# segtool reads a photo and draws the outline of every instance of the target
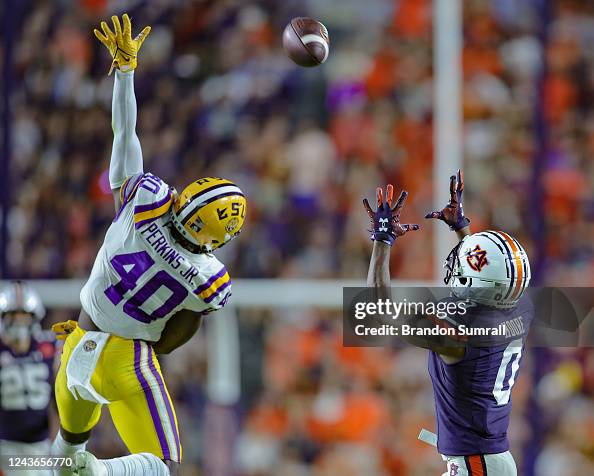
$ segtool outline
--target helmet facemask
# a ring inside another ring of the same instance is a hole
[[[0,329],[4,343],[18,352],[26,352],[30,346],[32,336],[40,327],[35,315],[31,313],[23,311],[12,311],[2,314]]]

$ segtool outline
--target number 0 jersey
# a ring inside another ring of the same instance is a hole
[[[185,309],[201,312],[209,312],[222,308],[230,296],[231,280],[224,266],[211,254],[193,254],[179,245],[171,235],[170,222],[170,210],[173,203],[172,189],[157,176],[147,173],[129,177],[121,188],[121,208],[106,234],[104,242],[96,258],[90,277],[80,293],[82,306],[100,330],[130,339],[140,339],[153,342],[158,340],[166,323],[176,312]]]
[[[534,316],[534,308],[529,298],[524,296],[515,308],[502,310],[480,305],[470,308],[464,316],[458,316],[454,325],[463,324],[469,328],[481,328],[496,327],[503,323],[506,328],[506,337],[493,346],[467,346],[465,356],[458,363],[448,364],[435,352],[429,353],[429,370],[435,397],[438,442],[437,446],[440,453],[447,456],[459,456],[502,453],[509,450],[507,435],[512,405],[511,394],[520,366],[525,339]]]

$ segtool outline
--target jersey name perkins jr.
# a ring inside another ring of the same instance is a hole
[[[169,242],[158,223],[152,222],[142,227],[139,231],[150,247],[169,264],[172,269],[179,270],[181,265],[188,260]],[[192,264],[187,267],[183,267],[178,274],[189,283],[192,283],[192,279],[200,273]]]

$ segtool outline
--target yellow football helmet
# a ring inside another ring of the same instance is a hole
[[[175,199],[172,212],[173,224],[176,230],[187,240],[203,252],[210,252],[220,247],[239,234],[244,222],[246,210],[246,199],[240,188],[231,181],[215,177],[208,177],[199,179],[187,186]]]

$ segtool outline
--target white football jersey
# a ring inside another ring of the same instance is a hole
[[[222,308],[230,296],[231,280],[223,264],[211,254],[194,254],[181,247],[171,236],[169,224],[171,219],[170,212],[173,201],[172,189],[157,176],[147,173],[129,177],[122,186],[120,194],[122,205],[106,234],[104,242],[97,256],[89,279],[83,288],[80,295],[82,306],[100,330],[130,339],[140,339],[153,342],[158,340],[166,323],[176,312],[185,309],[201,312],[209,312]]]

